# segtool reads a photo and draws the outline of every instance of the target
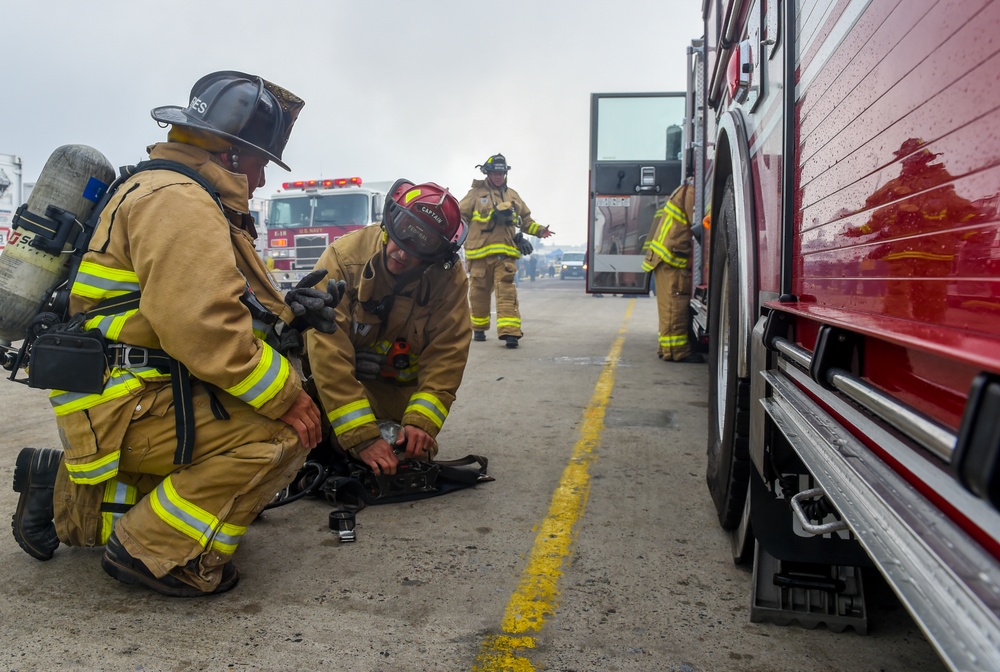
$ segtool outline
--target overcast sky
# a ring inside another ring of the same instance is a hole
[[[353,0],[181,0],[156,4],[142,0],[9,0],[0,7],[2,68],[0,118],[0,152],[22,157],[25,181],[35,181],[51,151],[62,144],[89,144],[104,153],[115,167],[145,159],[145,147],[166,137],[148,112],[157,105],[186,105],[192,83],[210,71],[231,69],[257,74],[292,91],[307,101],[283,156],[292,172],[269,166],[266,186],[255,194],[266,198],[286,180],[357,175],[368,181],[389,181],[398,177],[441,183],[461,199],[479,172],[473,167],[499,151],[510,163],[509,184],[521,194],[537,220],[557,232],[551,243],[574,246],[586,242],[590,93],[684,90],[687,44],[701,33],[701,0],[509,0],[491,3],[468,0]]]

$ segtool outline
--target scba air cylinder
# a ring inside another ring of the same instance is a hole
[[[68,276],[70,253],[85,221],[114,178],[115,171],[105,156],[95,149],[84,145],[65,145],[56,149],[46,162],[26,203],[16,212],[7,246],[0,255],[0,344],[24,339],[27,327],[52,289]]]

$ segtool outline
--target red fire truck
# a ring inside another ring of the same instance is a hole
[[[695,222],[710,211],[710,227],[703,232],[703,282],[694,299],[696,330],[708,340],[710,384],[707,481],[723,528],[729,531],[735,561],[754,560],[752,620],[866,629],[862,579],[873,567],[885,578],[949,668],[964,670],[1000,670],[1000,125],[1000,2],[981,0],[704,0],[705,33],[689,49],[690,76],[685,160],[699,192]]]
[[[1000,157],[999,0],[703,0],[704,34],[690,46],[688,92],[592,95],[588,291],[642,294],[649,290],[641,271],[642,249],[653,215],[683,178],[696,184],[693,314],[692,337],[707,349],[710,382],[707,481],[722,526],[731,537],[733,560],[753,563],[751,620],[867,631],[863,578],[880,572],[949,667],[962,670],[1000,669]],[[676,124],[684,126],[683,146],[678,149]]]
[[[382,221],[385,192],[381,184],[364,186],[360,177],[283,182],[281,191],[271,197],[266,218],[267,246],[263,253],[266,261],[273,262],[273,274],[283,288],[289,288],[310,271],[329,244],[346,233]]]

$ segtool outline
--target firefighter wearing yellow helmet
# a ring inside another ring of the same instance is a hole
[[[188,597],[224,592],[240,578],[232,559],[248,526],[272,497],[290,481],[321,435],[319,409],[306,392],[292,361],[298,331],[311,327],[330,330],[340,287],[328,286],[326,291],[296,289],[284,297],[273,286],[256,250],[248,200],[264,182],[264,167],[271,161],[287,169],[281,156],[303,100],[255,75],[223,70],[197,80],[187,106],[155,107],[152,118],[171,127],[167,141],[149,147],[150,159],[166,162],[129,176],[106,205],[71,289],[70,310],[106,338],[107,369],[103,389],[96,392],[54,390],[51,397],[64,450],[24,448],[15,463],[14,488],[20,495],[12,526],[18,544],[36,559],[49,560],[59,544],[106,547],[101,566],[111,577],[128,584],[140,584],[168,596]]]
[[[474,341],[486,341],[485,333],[490,327],[492,294],[496,293],[497,335],[509,348],[515,348],[523,335],[515,282],[517,267],[516,261],[523,255],[531,254],[531,244],[522,238],[525,234],[545,239],[555,233],[551,229],[534,221],[528,208],[517,192],[507,186],[507,173],[510,168],[502,154],[494,154],[478,167],[487,177],[483,180],[473,180],[472,187],[460,203],[462,215],[471,226],[465,244],[465,254],[470,285],[469,300]]]

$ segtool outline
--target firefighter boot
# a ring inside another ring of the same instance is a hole
[[[142,561],[132,556],[119,541],[116,533],[112,532],[106,546],[106,550],[101,562],[102,569],[113,578],[126,584],[141,584],[164,595],[172,597],[195,597],[226,592],[238,584],[239,574],[232,561],[222,567],[222,577],[218,586],[210,592],[203,591],[185,582],[171,573],[159,578],[154,575]],[[196,558],[192,563],[198,563]]]
[[[507,348],[518,348],[518,343],[519,337],[510,335],[500,336],[500,340],[504,340]]]
[[[17,506],[12,518],[13,536],[21,548],[37,560],[49,560],[60,543],[55,529],[53,496],[56,479],[63,451],[51,449],[39,449],[27,447],[22,449],[16,460],[12,487],[19,495]]]
[[[475,330],[473,333],[474,335],[473,337],[475,341],[485,342],[487,339],[484,331]]]

